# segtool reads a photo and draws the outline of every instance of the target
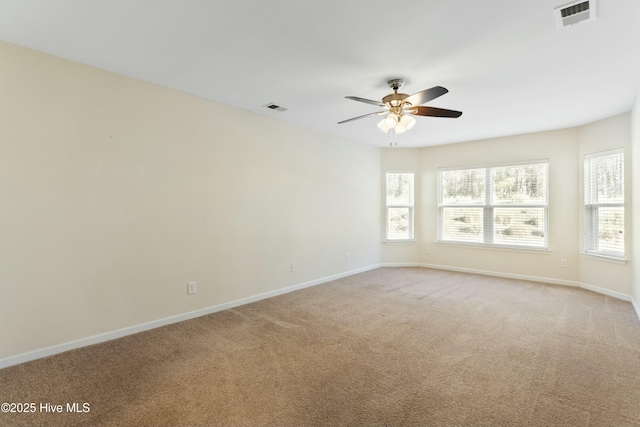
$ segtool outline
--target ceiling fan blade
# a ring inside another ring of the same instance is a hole
[[[352,96],[346,96],[345,98],[352,100],[374,105],[381,107],[385,107],[387,105],[379,101],[371,100],[363,98]]]
[[[413,106],[417,106],[423,104],[439,97],[447,93],[449,91],[445,88],[440,86],[437,86],[430,88],[414,94],[405,99],[405,102],[410,102]]]
[[[408,110],[410,114],[421,116],[444,117],[455,118],[460,117],[463,113],[459,111],[423,106],[417,106],[419,107],[414,107]]]
[[[375,112],[359,116],[349,119],[338,122],[338,124],[340,124],[356,120],[369,116],[374,115],[378,115],[383,114],[388,112],[386,111],[378,111],[380,112]]]

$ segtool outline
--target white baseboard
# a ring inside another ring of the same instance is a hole
[[[579,285],[582,288],[598,293],[610,296],[626,301],[632,302],[632,298],[631,295],[625,294],[620,292],[614,291],[596,286],[581,282]]]
[[[276,290],[209,307],[173,316],[88,337],[57,345],[36,350],[5,358],[0,360],[0,369],[50,356],[71,350],[115,339],[179,322],[195,318],[269,298],[342,278],[374,269],[379,268],[380,264],[373,265],[325,277]]]
[[[552,278],[508,273],[467,268],[443,265],[420,263],[383,263],[381,267],[421,267],[442,270],[452,271],[483,275],[508,278],[554,284],[569,286],[579,286],[578,282]]]
[[[560,285],[579,287],[598,293],[621,299],[621,300],[633,302],[632,298],[630,295],[581,282],[552,278],[500,272],[466,268],[451,266],[430,264],[418,263],[383,263],[381,267],[422,267],[442,270],[453,271],[492,276],[508,278]],[[634,308],[640,320],[640,309],[634,304]]]
[[[384,267],[425,267],[425,265],[420,263],[383,263],[379,266]]]
[[[640,307],[633,297],[632,296],[631,301],[632,305],[639,320],[640,320]]]
[[[569,286],[576,286],[631,302],[637,316],[640,321],[640,305],[629,295],[584,283],[551,278],[456,267],[450,266],[419,263],[384,263],[369,266],[329,276],[229,302],[129,327],[77,340],[0,359],[0,369],[65,352],[71,350],[119,338],[206,315],[247,304],[335,280],[381,267],[421,267],[509,278]]]

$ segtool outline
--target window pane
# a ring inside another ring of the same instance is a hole
[[[396,172],[386,172],[386,180],[387,234],[386,238],[389,240],[408,240],[413,239],[413,215],[414,193],[414,173],[411,171],[400,171]]]
[[[440,208],[439,240],[478,243],[489,245],[525,246],[545,249],[549,240],[545,233],[547,229],[548,184],[547,180],[548,164],[546,160],[517,165],[440,171],[438,184]]]
[[[498,244],[513,245],[523,245],[545,247],[544,233],[545,227],[545,208],[494,208],[494,243]]]
[[[530,165],[524,165],[492,168],[493,196],[493,203],[498,204],[527,204],[542,205],[546,204],[546,164],[534,164]]]
[[[585,250],[591,252],[597,252],[614,256],[624,256],[624,154],[621,149],[614,152],[599,153],[585,157],[585,179],[584,183],[585,191]],[[601,206],[605,203],[609,206]]]
[[[388,218],[387,223],[388,228],[387,233],[387,239],[391,240],[396,239],[411,239],[410,222],[411,221],[410,208],[396,208],[390,207],[387,211]]]
[[[398,173],[386,172],[386,185],[387,193],[386,202],[387,206],[413,206],[413,173]]]
[[[624,253],[624,207],[601,207],[597,209],[598,237],[598,250],[604,252],[611,252]]]
[[[457,204],[485,204],[485,183],[486,173],[485,169],[463,169],[461,170],[441,171],[441,195],[442,199],[441,203],[446,205]]]
[[[624,203],[624,176],[623,153],[597,158],[592,160],[595,164],[595,171],[597,178],[597,199],[596,203]]]
[[[483,242],[483,208],[445,208],[442,208],[442,240],[474,242]]]

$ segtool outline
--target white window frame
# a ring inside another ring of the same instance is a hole
[[[584,204],[585,208],[584,215],[584,253],[590,255],[625,260],[625,251],[624,244],[622,252],[617,252],[602,250],[599,247],[599,228],[598,213],[600,208],[615,207],[622,208],[625,224],[623,228],[623,241],[625,241],[626,227],[626,218],[624,217],[625,203],[624,161],[624,148],[619,148],[585,155],[584,160]],[[592,173],[591,161],[595,159],[617,155],[622,154],[622,187],[623,203],[617,203],[605,202],[607,203],[594,202],[591,198],[593,193],[592,188],[597,185],[597,174]]]
[[[518,249],[536,251],[549,251],[549,159],[537,159],[533,160],[478,166],[438,168],[437,181],[438,215],[438,234],[437,241],[440,243],[466,245],[496,248]],[[495,168],[533,165],[534,164],[545,164],[545,199],[544,204],[525,204],[521,205],[509,204],[508,205],[496,203],[492,200],[493,194],[493,187],[492,172]],[[494,209],[499,208],[544,208],[543,246],[539,246],[498,243],[494,242]],[[471,169],[485,169],[485,199],[483,203],[467,204],[443,204],[442,173],[446,171],[463,170]],[[443,231],[444,209],[452,207],[467,208],[483,208],[483,237],[481,242],[458,240],[447,240],[443,238]]]
[[[414,233],[414,225],[415,185],[415,174],[413,170],[387,170],[384,177],[385,183],[385,241],[388,242],[400,243],[405,242],[415,242]],[[387,196],[387,175],[391,173],[396,174],[411,174],[411,190],[410,205],[390,205]],[[404,238],[393,238],[389,236],[390,226],[390,217],[389,210],[397,208],[407,208],[409,213],[408,237]]]

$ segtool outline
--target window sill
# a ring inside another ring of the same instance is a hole
[[[386,240],[382,242],[385,244],[415,244],[416,242],[416,240],[412,239],[409,239],[405,240]]]
[[[443,246],[462,247],[474,249],[478,249],[500,251],[516,252],[529,253],[535,253],[548,254],[552,251],[547,247],[531,247],[505,246],[478,244],[463,242],[435,241],[436,245]]]
[[[626,258],[617,257],[608,255],[594,253],[582,252],[581,254],[586,258],[601,261],[613,263],[615,264],[626,265],[628,261]]]

